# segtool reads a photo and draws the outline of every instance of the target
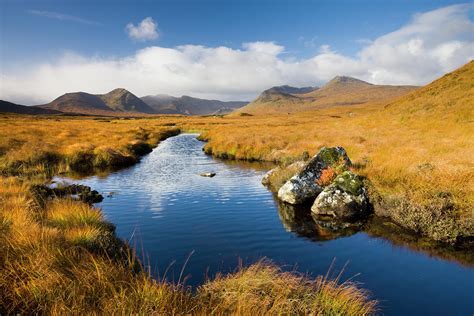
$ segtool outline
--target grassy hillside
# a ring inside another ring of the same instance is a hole
[[[238,112],[242,112],[261,115],[283,113],[290,113],[313,110],[337,106],[344,106],[366,104],[370,102],[383,102],[408,93],[417,88],[412,86],[398,86],[374,85],[351,77],[337,76],[321,88],[302,94],[280,93],[269,93],[266,91],[248,105],[238,110]]]

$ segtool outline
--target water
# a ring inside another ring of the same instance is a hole
[[[287,269],[294,269],[314,275],[325,274],[335,258],[335,274],[347,263],[343,276],[343,280],[355,276],[355,280],[371,291],[379,302],[385,315],[472,315],[474,311],[474,269],[455,262],[432,257],[424,253],[397,246],[383,239],[372,237],[363,232],[353,233],[347,236],[325,241],[315,237],[314,225],[310,225],[305,216],[292,209],[279,207],[271,192],[260,184],[261,178],[265,172],[265,166],[215,160],[202,152],[203,143],[195,139],[196,135],[184,134],[165,140],[150,154],[143,158],[142,162],[130,168],[102,177],[92,177],[75,181],[92,187],[106,196],[108,192],[113,192],[99,204],[108,220],[116,224],[119,237],[130,240],[157,276],[177,281],[187,257],[191,256],[183,272],[188,285],[197,285],[217,271],[233,271],[242,260],[244,264],[249,264],[263,257],[267,257]],[[214,178],[200,177],[200,172],[217,172]]]

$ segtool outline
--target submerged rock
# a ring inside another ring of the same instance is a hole
[[[328,186],[318,195],[311,208],[313,214],[320,216],[347,221],[353,220],[362,217],[367,214],[369,208],[369,204],[366,187],[365,188],[361,177],[349,171],[346,171],[336,177],[331,185]]]
[[[346,169],[352,164],[344,148],[340,147],[330,147],[332,148],[323,147],[316,156],[315,156],[307,163],[303,169],[285,183],[278,191],[278,198],[286,203],[295,204],[301,204],[315,198],[324,189],[317,182],[320,178],[323,171],[329,167],[341,168]]]
[[[213,172],[207,172],[199,174],[203,177],[211,177],[211,178],[215,176],[217,174]]]
[[[307,207],[299,205],[293,205],[286,203],[280,202],[278,203],[279,211],[279,217],[285,229],[289,232],[295,233],[299,236],[315,241],[323,241],[335,239],[341,237],[349,236],[356,233],[361,227],[360,223],[342,223],[339,221],[325,221],[317,218],[308,211]]]

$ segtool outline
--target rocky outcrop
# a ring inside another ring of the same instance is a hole
[[[278,198],[286,203],[295,204],[301,204],[315,198],[319,193],[323,191],[323,187],[317,182],[320,178],[324,170],[330,167],[347,169],[351,164],[351,162],[344,148],[340,147],[335,147],[329,148],[323,147],[318,154],[311,159],[300,172],[299,172],[287,181],[278,191]]]
[[[363,183],[363,179],[350,171],[346,171],[336,177],[332,184],[324,188],[324,190],[318,195],[311,208],[312,213],[319,216],[325,216],[340,220],[349,221],[362,217],[369,211],[369,203],[366,189]]]

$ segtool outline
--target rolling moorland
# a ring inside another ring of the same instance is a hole
[[[184,287],[154,280],[141,269],[132,251],[115,238],[113,228],[103,220],[99,210],[81,202],[60,198],[45,201],[31,193],[31,184],[42,184],[54,175],[75,172],[101,172],[110,168],[118,168],[135,163],[163,139],[181,132],[199,132],[206,141],[205,152],[221,158],[271,161],[286,165],[314,154],[323,146],[343,146],[353,160],[357,172],[367,178],[371,185],[370,196],[376,214],[429,240],[471,251],[474,233],[472,207],[474,199],[473,185],[473,139],[474,61],[418,90],[411,87],[380,87],[344,77],[337,78],[322,88],[303,93],[277,92],[281,101],[274,103],[256,101],[228,116],[187,117],[170,115],[129,119],[104,117],[79,117],[59,115],[24,115],[4,114],[0,119],[0,170],[2,177],[0,236],[3,255],[1,261],[0,297],[6,312],[84,312],[89,305],[100,311],[179,313],[205,314],[212,310],[217,314],[234,313],[307,313],[315,310],[321,313],[365,314],[374,312],[376,303],[370,300],[365,292],[350,283],[341,283],[321,277],[310,282],[304,277],[281,271],[269,263],[263,262],[227,276],[219,276],[201,286],[194,294]],[[349,87],[345,96],[340,89],[340,85]],[[289,174],[282,174],[277,181],[287,178]]]

